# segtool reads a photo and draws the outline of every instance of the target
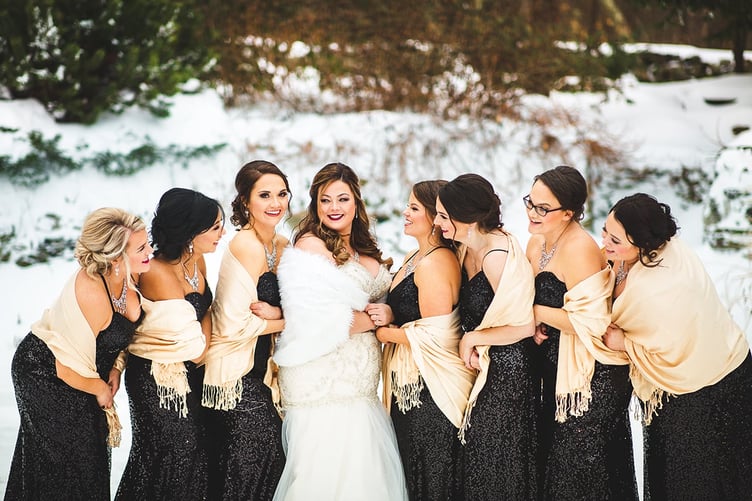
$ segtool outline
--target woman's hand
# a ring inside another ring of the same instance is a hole
[[[474,347],[470,360],[470,364],[471,368],[473,368],[477,370],[481,369],[479,361],[479,355],[478,351]]]
[[[625,342],[625,335],[623,330],[618,325],[611,323],[607,328],[603,338],[603,340],[607,347],[615,351],[626,351]]]
[[[107,409],[113,406],[113,394],[110,385],[102,380],[101,380],[101,388],[99,388],[96,395],[97,402],[101,409]]]
[[[267,320],[277,320],[282,319],[282,311],[280,307],[276,307],[269,304],[263,301],[258,301],[251,303],[250,308],[251,312],[258,317]]]
[[[120,385],[121,375],[121,371],[113,367],[109,374],[108,383],[112,396],[114,397],[119,389]]]
[[[466,367],[472,369],[472,368],[479,369],[478,353],[475,347],[478,343],[474,340],[478,335],[478,331],[472,331],[464,334],[460,340],[459,347],[459,355]],[[476,365],[472,365],[474,361]]]
[[[384,303],[370,303],[365,307],[365,312],[368,314],[375,326],[389,326],[394,319],[392,311],[389,305]]]
[[[535,332],[533,336],[534,341],[537,345],[541,345],[544,341],[548,339],[546,332],[547,326],[544,324],[538,324],[536,327]]]

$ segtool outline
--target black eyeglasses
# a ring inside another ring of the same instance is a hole
[[[565,208],[561,207],[551,209],[533,204],[531,200],[529,195],[527,195],[522,199],[526,208],[529,210],[533,209],[539,216],[544,217],[550,212],[562,210]]]

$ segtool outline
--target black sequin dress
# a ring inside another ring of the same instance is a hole
[[[187,417],[182,417],[174,408],[168,409],[160,407],[158,391],[151,369],[152,361],[130,353],[125,372],[125,382],[128,395],[132,429],[132,444],[127,464],[117,490],[116,500],[137,501],[157,499],[202,500],[207,498],[207,467],[205,427],[205,410],[201,405],[204,369],[189,361],[185,361],[190,392],[186,395],[188,411]],[[207,284],[204,293],[192,292],[184,297],[194,306],[199,322],[207,312],[212,302],[212,293]]]
[[[31,499],[110,500],[111,449],[106,444],[108,431],[105,414],[99,407],[95,396],[73,388],[57,377],[55,358],[45,342],[30,332],[20,343],[13,358],[11,371],[20,417],[20,427],[5,494],[6,501]],[[130,342],[138,322],[132,322],[114,310],[111,322],[96,338],[96,368],[101,378],[106,382],[117,356]]]
[[[537,461],[537,434],[538,406],[540,385],[534,361],[534,343],[530,337],[511,345],[490,347],[489,354],[491,359],[487,380],[479,395],[471,416],[470,425],[465,434],[466,444],[462,449],[460,465],[461,485],[460,498],[470,500],[535,500],[538,492]],[[485,274],[482,270],[469,280],[463,269],[463,283],[460,293],[460,311],[463,330],[467,332],[474,330],[481,322],[494,297],[494,291]],[[496,294],[505,294],[502,289]]]
[[[210,437],[208,450],[209,464],[209,499],[244,500],[271,500],[273,496],[284,467],[285,457],[281,441],[282,421],[273,404],[270,390],[263,382],[271,349],[271,335],[258,336],[252,370],[242,377],[243,396],[234,409],[227,411],[207,409],[207,430]],[[259,300],[278,307],[281,303],[277,279],[275,273],[267,272],[258,277],[257,294]]]
[[[540,462],[542,486],[541,500],[638,500],[634,466],[630,425],[628,421],[628,408],[632,390],[629,378],[629,366],[607,365],[595,361],[595,370],[591,383],[592,398],[589,410],[579,417],[569,416],[563,424],[555,421],[555,393],[560,331],[549,326],[546,332],[549,338],[540,345],[543,389],[540,432],[541,450]],[[535,278],[535,304],[559,308],[563,306],[566,285],[551,272],[542,271]]]
[[[442,412],[434,401],[426,385],[420,393],[420,406],[412,408],[403,413],[399,409],[394,396],[392,396],[391,415],[397,438],[400,455],[405,474],[409,500],[451,500],[456,498],[455,473],[460,443],[457,437],[457,429]],[[418,301],[418,290],[412,273],[406,277],[389,292],[387,301],[393,312],[395,325],[401,325],[421,318]]]
[[[653,415],[651,424],[645,427],[646,447],[646,482],[644,499],[673,501],[696,500],[752,500],[752,397],[752,356],[748,354],[742,364],[718,382],[691,393],[665,398],[661,408]],[[697,465],[700,457],[702,466]]]

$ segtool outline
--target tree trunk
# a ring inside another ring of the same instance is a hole
[[[735,63],[734,70],[735,73],[745,73],[745,68],[744,54],[747,36],[747,31],[744,27],[737,25],[733,42],[733,47],[732,49]]]

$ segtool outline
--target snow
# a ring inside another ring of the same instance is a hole
[[[526,243],[528,226],[521,201],[536,174],[559,163],[560,159],[531,153],[531,128],[506,121],[485,123],[462,120],[445,123],[427,115],[378,111],[324,115],[296,112],[280,105],[268,103],[226,110],[216,92],[209,90],[173,98],[170,117],[158,120],[142,110],[129,109],[120,115],[106,115],[95,125],[56,124],[39,103],[31,100],[0,101],[0,127],[18,130],[0,134],[0,153],[16,158],[27,152],[26,134],[36,129],[48,140],[60,134],[59,147],[72,155],[86,156],[105,151],[125,153],[149,140],[158,146],[193,147],[226,143],[226,147],[213,157],[198,158],[187,163],[162,162],[127,178],[108,177],[90,167],[58,176],[37,187],[14,186],[4,178],[0,179],[0,235],[15,230],[17,245],[9,262],[0,263],[2,318],[0,352],[0,491],[4,491],[19,422],[10,375],[10,363],[16,345],[43,311],[55,298],[67,277],[77,268],[70,254],[26,268],[18,267],[13,260],[47,236],[76,237],[86,213],[101,206],[119,206],[149,219],[160,195],[172,186],[191,187],[220,200],[228,212],[233,193],[233,180],[238,167],[257,157],[275,162],[289,175],[293,195],[290,212],[300,212],[308,202],[308,186],[315,171],[330,161],[341,161],[353,167],[365,182],[363,190],[371,214],[385,220],[374,229],[386,253],[398,262],[414,242],[402,235],[402,212],[411,183],[428,178],[452,178],[459,173],[473,171],[492,179],[503,202],[504,225]],[[525,102],[531,106],[575,110],[585,123],[600,127],[626,145],[625,164],[635,168],[652,168],[669,172],[699,166],[711,174],[716,157],[725,146],[741,146],[730,130],[735,126],[752,124],[752,76],[729,75],[720,77],[663,84],[643,84],[627,76],[620,81],[620,90],[604,94],[553,94],[550,98],[530,97]],[[681,199],[663,177],[597,191],[611,203],[621,196],[641,189],[670,204],[679,221],[682,237],[697,250],[715,281],[722,297],[752,342],[751,299],[752,265],[742,252],[715,251],[703,241],[702,206]],[[113,451],[113,495],[126,461],[130,443],[127,395],[122,390],[115,400],[124,425],[123,445]],[[664,45],[665,52],[695,53],[710,62],[731,57],[729,52]],[[210,284],[215,285],[219,259],[232,232],[228,232],[217,252],[208,258]],[[584,169],[584,154],[573,147],[570,157],[575,167]],[[704,98],[735,98],[732,104],[717,106],[708,105]],[[574,133],[560,127],[561,138]],[[593,228],[600,228],[603,219],[593,221]],[[752,146],[749,133],[743,146]],[[59,215],[57,224],[48,214]],[[311,92],[302,83],[300,92]]]

